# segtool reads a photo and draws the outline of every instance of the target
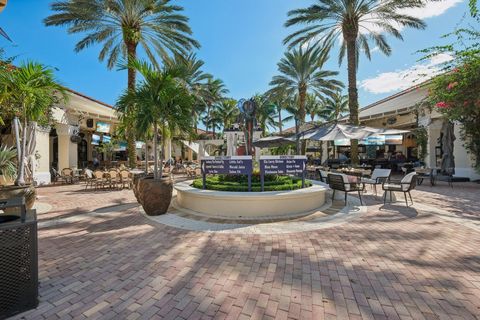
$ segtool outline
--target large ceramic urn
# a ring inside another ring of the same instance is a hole
[[[146,214],[151,216],[160,215],[166,213],[170,205],[173,191],[173,182],[170,176],[165,176],[160,179],[155,180],[152,175],[147,175],[134,178],[133,190],[138,202],[141,204]]]

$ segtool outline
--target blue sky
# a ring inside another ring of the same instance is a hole
[[[285,48],[282,44],[282,39],[290,32],[283,27],[288,11],[295,8],[308,6],[313,0],[179,0],[175,2],[185,7],[185,14],[189,17],[195,38],[199,40],[202,46],[197,55],[205,61],[207,71],[224,80],[233,98],[249,97],[256,93],[265,91],[272,76],[276,74],[276,64],[283,55]],[[67,34],[65,28],[57,27],[44,28],[42,20],[51,13],[49,9],[50,0],[18,0],[9,2],[4,12],[0,13],[0,25],[14,41],[13,45],[2,38],[0,42],[0,46],[4,47],[8,55],[18,55],[17,62],[28,59],[32,59],[58,68],[57,76],[62,84],[107,103],[113,104],[126,85],[126,71],[107,70],[105,63],[100,63],[97,58],[100,47],[91,47],[79,53],[73,51],[74,45],[81,37]],[[420,56],[414,54],[416,50],[440,43],[440,36],[453,30],[466,11],[466,1],[458,0],[447,0],[430,4],[427,8],[413,13],[424,18],[428,25],[426,30],[404,30],[404,42],[389,38],[394,53],[389,57],[374,51],[371,62],[362,56],[358,74],[360,103],[364,106],[411,85],[417,70],[435,70],[436,61],[419,64],[417,60]],[[327,65],[327,69],[340,71],[340,79],[346,82],[346,65],[338,66],[336,57],[332,54],[332,59]]]

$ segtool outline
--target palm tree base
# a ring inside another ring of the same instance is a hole
[[[138,202],[141,204],[146,214],[152,216],[160,215],[166,213],[170,205],[173,191],[173,180],[168,176],[161,179],[155,180],[152,175],[146,175],[134,179],[134,183],[133,190]]]
[[[27,209],[31,209],[35,203],[36,197],[36,188],[32,185],[26,185],[22,186],[0,186],[0,199],[9,199],[13,198],[24,197]]]

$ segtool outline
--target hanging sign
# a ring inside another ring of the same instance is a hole
[[[201,169],[203,180],[203,188],[206,189],[206,174],[221,174],[244,175],[248,175],[248,181],[249,191],[251,191],[251,178],[253,165],[252,160],[252,156],[222,156],[218,157],[203,157],[201,160]]]
[[[305,185],[306,165],[307,157],[302,155],[298,155],[290,156],[283,155],[281,156],[260,156],[260,162],[261,182],[262,192],[264,189],[264,179],[265,175],[271,174],[282,175],[292,175],[302,177],[302,189]]]

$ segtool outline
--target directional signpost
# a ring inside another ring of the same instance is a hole
[[[261,186],[263,192],[264,188],[264,179],[265,175],[269,174],[288,175],[293,175],[302,177],[302,188],[306,187],[305,186],[306,164],[307,157],[305,156],[298,155],[300,156],[260,156]]]
[[[221,174],[244,175],[248,175],[248,188],[251,192],[251,185],[252,167],[253,169],[252,160],[252,156],[222,156],[220,157],[205,157],[201,159],[201,169],[203,181],[203,189],[206,189],[206,174]]]

